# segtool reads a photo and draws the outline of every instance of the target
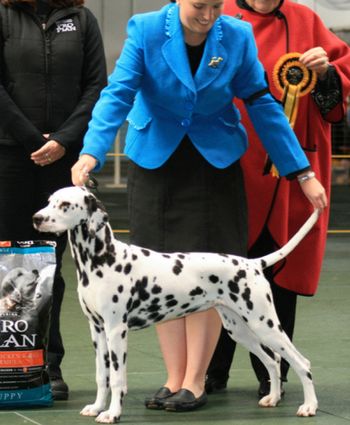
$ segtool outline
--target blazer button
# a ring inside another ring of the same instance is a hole
[[[189,127],[191,123],[191,120],[186,118],[187,119],[183,119],[181,122],[181,125],[184,127]]]

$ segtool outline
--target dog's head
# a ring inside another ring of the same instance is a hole
[[[35,290],[37,286],[39,277],[39,272],[36,270],[29,271],[22,267],[18,267],[11,270],[3,279],[0,286],[0,298],[4,301],[3,303],[6,307],[7,310],[12,311],[25,308],[29,304],[33,302],[35,294]]]
[[[33,215],[33,224],[36,229],[41,232],[47,232],[60,234],[67,230],[71,230],[80,225],[86,224],[90,237],[94,237],[97,232],[108,222],[108,216],[101,202],[97,200],[95,196],[89,192],[86,188],[74,186],[64,188],[57,191],[50,196],[48,205]]]

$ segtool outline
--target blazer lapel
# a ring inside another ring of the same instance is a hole
[[[169,9],[166,21],[166,26],[165,30],[166,34],[169,38],[162,46],[162,54],[171,69],[180,81],[192,91],[196,94],[196,88],[193,80],[189,63],[183,35],[182,27],[180,22],[178,6],[174,6]]]
[[[228,60],[228,54],[221,42],[222,37],[221,22],[220,18],[218,18],[212,29],[209,31],[201,62],[194,79],[197,91],[202,89],[212,83],[212,81],[220,76]]]

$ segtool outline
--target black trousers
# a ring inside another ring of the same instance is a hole
[[[48,352],[49,371],[51,376],[61,374],[60,365],[65,352],[60,331],[60,313],[65,287],[65,283],[61,273],[62,258],[67,242],[67,234],[57,237],[56,235],[39,233],[33,228],[32,221],[33,214],[46,205],[49,195],[58,189],[71,184],[70,168],[77,159],[77,154],[68,155],[51,165],[44,167],[36,166],[28,157],[21,147],[0,146],[0,240],[53,240],[57,243],[56,252],[56,260],[57,266],[54,280],[51,319],[49,331]]]
[[[264,271],[265,276],[270,284],[273,296],[276,311],[283,329],[292,341],[293,336],[295,321],[297,298],[297,294],[278,286],[273,279],[272,267]],[[224,380],[228,379],[230,370],[234,355],[236,344],[229,336],[224,328],[222,328],[221,334],[216,348],[208,369],[208,376],[217,378],[219,380]],[[272,239],[266,227],[255,245],[249,250],[248,254],[249,258],[254,258],[262,256],[276,249]],[[269,379],[268,372],[260,360],[250,352],[251,363],[257,378],[260,381]],[[289,368],[289,363],[282,359],[281,364],[281,380],[286,382]]]

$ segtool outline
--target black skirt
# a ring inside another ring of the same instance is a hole
[[[128,194],[130,225],[130,241],[134,244],[162,252],[190,251],[228,253],[245,256],[247,252],[247,214],[243,175],[238,161],[224,169],[218,169],[209,164],[196,149],[186,136],[172,156],[164,165],[156,169],[145,169],[130,161],[128,172]]]

